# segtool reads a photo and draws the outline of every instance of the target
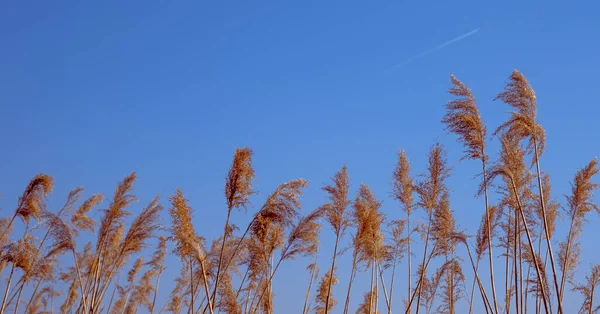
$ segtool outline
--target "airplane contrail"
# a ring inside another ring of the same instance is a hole
[[[435,47],[425,51],[408,59],[389,68],[387,71],[390,71],[399,68],[408,64],[427,55],[437,51],[457,42],[473,35],[479,31],[479,27],[457,37],[447,41]]]

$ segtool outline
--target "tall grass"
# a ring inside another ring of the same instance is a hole
[[[83,188],[73,188],[60,208],[50,209],[46,203],[55,183],[50,175],[40,174],[31,179],[5,219],[0,219],[0,272],[3,276],[1,313],[126,313],[147,312],[248,314],[301,311],[284,306],[276,308],[274,283],[285,279],[278,275],[282,265],[296,259],[309,262],[302,313],[350,313],[353,303],[357,313],[456,313],[461,309],[470,313],[563,313],[567,290],[581,293],[580,313],[600,312],[597,289],[600,284],[600,267],[594,265],[583,281],[576,282],[584,230],[590,214],[600,211],[594,199],[599,164],[595,158],[575,174],[570,193],[561,204],[552,194],[549,174],[541,171],[541,159],[546,143],[545,131],[537,120],[537,100],[534,90],[521,72],[514,71],[497,98],[512,108],[509,117],[489,138],[472,91],[456,77],[450,76],[449,101],[445,104],[446,114],[440,118],[447,132],[455,134],[464,150],[462,159],[477,160],[480,170],[471,187],[448,185],[452,169],[441,143],[432,144],[425,169],[414,178],[407,152],[399,151],[396,164],[390,166],[391,181],[388,189],[403,213],[382,213],[382,202],[365,183],[356,186],[357,192],[352,196],[349,171],[344,165],[322,189],[326,197],[321,206],[302,212],[301,197],[309,182],[301,178],[285,182],[263,197],[252,187],[256,176],[252,165],[253,153],[248,147],[235,149],[231,166],[225,177],[225,222],[221,232],[214,240],[203,237],[192,221],[200,217],[179,188],[168,199],[168,222],[163,226],[161,200],[157,197],[138,209],[134,192],[136,173],[129,174],[118,184],[112,197],[104,206],[102,194],[94,194],[85,200]],[[484,197],[479,208],[458,208],[450,202],[454,190],[469,189]],[[482,218],[478,229],[471,234],[454,218],[456,210]],[[238,209],[251,210],[251,203],[261,204],[242,228],[234,224]],[[333,240],[319,242],[323,222],[333,230]],[[180,270],[178,278],[163,276],[166,267]],[[564,231],[566,238],[554,245],[556,230]],[[99,219],[93,219],[92,209],[102,207]],[[489,152],[493,140],[500,144],[498,152]],[[166,262],[168,255],[177,256],[178,264]],[[350,269],[341,267],[340,259],[348,260]],[[560,207],[564,208],[564,220],[558,220]],[[399,289],[407,292],[398,303]],[[174,288],[165,292],[164,281]],[[406,271],[397,271],[397,265],[405,265]],[[83,237],[94,241],[78,244]],[[481,266],[482,259],[488,264],[483,272]],[[354,281],[359,275],[368,281]]]

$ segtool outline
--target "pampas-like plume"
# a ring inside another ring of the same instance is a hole
[[[346,210],[350,202],[348,199],[348,195],[349,183],[345,164],[339,171],[335,173],[332,179],[334,184],[325,186],[321,189],[328,193],[329,202],[324,205],[326,209],[326,216],[336,235],[338,234],[342,236],[345,230],[349,225],[350,220],[349,218],[349,214]]]
[[[367,186],[362,184],[353,204],[354,209],[353,214],[357,231],[352,240],[353,252],[353,258],[351,272],[344,310],[347,314],[350,300],[350,294],[357,267],[359,262],[363,262],[372,267],[374,273],[375,261],[380,261],[386,254],[383,244],[383,236],[380,226],[383,221],[383,217],[378,211],[380,204]]]
[[[329,296],[330,287],[338,283],[338,280],[334,274],[335,270],[335,268],[333,272],[330,269],[322,278],[316,293],[315,300],[315,306],[314,308],[315,314],[321,314],[326,313],[332,309],[337,303],[337,302],[334,298]]]
[[[190,286],[191,296],[191,302],[190,307],[193,312],[194,309],[194,285],[193,266],[196,261],[200,264],[202,271],[202,276],[205,288],[205,292],[207,296],[209,295],[207,278],[205,264],[206,258],[204,244],[204,239],[195,233],[192,222],[192,209],[188,204],[180,189],[177,189],[175,194],[169,199],[172,206],[169,210],[172,225],[171,229],[172,237],[175,243],[175,252],[179,257],[183,261],[189,266],[190,272],[190,280],[188,282]],[[211,314],[213,313],[213,303],[210,297],[207,302]],[[181,304],[179,303],[174,303],[173,306]]]
[[[151,290],[153,294],[152,302],[146,305],[150,313],[154,313],[154,310],[159,287],[160,279],[162,273],[164,269],[164,261],[166,256],[167,242],[167,238],[163,235],[161,235],[155,252],[152,258],[146,265],[151,267],[148,272],[157,278],[154,286]]]
[[[501,138],[502,149],[499,163],[491,169],[490,180],[498,176],[502,176],[506,185],[506,189],[509,199],[505,201],[509,206],[515,210],[516,219],[515,223],[519,223],[515,227],[518,231],[522,223],[527,238],[530,251],[529,256],[537,256],[535,251],[530,232],[531,230],[527,222],[523,200],[524,196],[526,197],[528,192],[528,186],[531,181],[531,177],[525,165],[524,158],[525,153],[522,149],[519,143],[519,138],[513,136],[509,133],[504,133]],[[546,283],[543,282],[545,277],[539,263],[533,263],[536,269],[536,275],[538,279],[538,286],[541,290],[540,293],[543,299],[545,310],[549,312],[548,295],[545,289]],[[519,239],[516,235],[516,231],[513,244],[515,247],[515,253],[513,258],[517,260],[516,249]],[[515,269],[515,282],[517,274]],[[515,294],[517,299],[519,294]]]
[[[463,159],[478,159],[485,162],[488,158],[485,154],[485,149],[486,128],[482,120],[474,98],[470,89],[459,80],[455,76],[451,75],[452,86],[449,91],[450,94],[459,98],[449,101],[446,105],[447,112],[442,121],[446,126],[447,130],[459,136],[459,141],[463,143],[465,148]]]
[[[393,191],[393,196],[401,203],[402,207],[406,214],[407,234],[406,238],[407,262],[408,280],[407,278],[408,287],[407,291],[409,299],[410,297],[412,280],[411,259],[412,255],[411,250],[411,235],[413,230],[411,228],[411,221],[410,217],[412,212],[414,203],[413,190],[414,183],[410,173],[410,163],[404,151],[400,151],[398,154],[398,162],[394,171],[392,183]],[[390,308],[391,306],[392,293],[393,287],[393,277],[390,290]],[[412,309],[409,307],[407,312],[412,314]]]
[[[311,256],[316,255],[319,245],[319,234],[321,226],[319,223],[319,219],[324,215],[324,211],[321,207],[316,209],[301,219],[297,224],[290,232],[288,238],[286,247],[282,250],[282,259],[293,259],[296,255]]]
[[[121,182],[120,182],[115,191],[114,196],[109,205],[109,209],[104,210],[104,215],[101,220],[98,232],[98,237],[96,245],[96,250],[101,251],[106,244],[108,239],[109,239],[117,233],[119,227],[123,225],[123,219],[131,214],[125,210],[131,203],[137,200],[135,196],[129,193],[133,190],[133,185],[136,179],[136,174],[134,172],[129,175]]]
[[[359,306],[356,312],[356,314],[378,314],[379,312],[375,309],[375,305],[372,301],[376,294],[374,290],[370,290],[363,295],[363,301]]]
[[[10,219],[8,218],[3,218],[5,219],[0,219],[0,231],[4,234],[0,239],[0,248],[4,247],[9,243],[9,239],[8,235],[13,227],[10,224]],[[0,251],[0,273],[3,273],[2,272],[5,267],[7,263],[7,261],[2,258],[2,251]]]
[[[254,193],[251,186],[252,182],[255,178],[255,174],[252,165],[252,151],[248,148],[235,149],[234,158],[232,164],[226,179],[225,191],[225,195],[227,202],[228,209],[230,210],[237,207],[246,207],[249,203],[248,197]]]
[[[95,294],[91,305],[95,308],[99,307],[110,282],[115,274],[122,268],[129,256],[137,253],[146,247],[146,240],[153,236],[158,227],[157,222],[159,217],[158,215],[163,207],[157,203],[159,199],[157,196],[133,221],[125,236],[118,247],[118,252],[111,264],[105,265],[106,269],[103,275],[103,280],[98,283],[98,293]]]
[[[146,246],[146,240],[150,238],[158,228],[157,222],[159,218],[159,212],[163,209],[162,205],[158,204],[159,197],[156,197],[133,221],[121,245],[121,252],[122,256],[128,256],[137,253]]]
[[[171,230],[172,235],[171,240],[173,240],[175,244],[174,252],[178,255],[181,260],[185,260],[189,256],[193,255],[194,249],[189,242],[188,239],[192,239],[197,237],[194,230],[192,222],[192,208],[187,205],[187,200],[183,195],[182,191],[178,188],[173,196],[169,198],[172,206],[169,210],[171,221]]]
[[[264,290],[260,294],[258,304],[260,304],[266,291],[265,290],[270,287],[274,276],[282,261],[289,259],[293,259],[298,255],[311,256],[317,253],[318,245],[318,237],[320,229],[320,225],[317,221],[324,215],[324,210],[321,206],[300,220],[296,226],[292,228],[286,244],[281,251],[281,256],[273,268],[269,272],[270,274],[267,279],[267,284]],[[272,249],[271,248],[265,258],[272,254]]]
[[[383,242],[383,234],[381,230],[381,225],[385,217],[378,211],[381,205],[367,185],[361,184],[359,191],[354,202],[355,214],[357,222],[357,238],[359,245],[359,249],[358,260],[362,262],[366,262],[368,266],[382,261],[385,253]]]
[[[459,136],[459,141],[464,144],[465,150],[462,159],[469,159],[480,160],[482,165],[482,182],[477,194],[484,194],[485,200],[485,215],[486,223],[482,226],[487,227],[492,226],[488,197],[487,184],[487,165],[488,157],[485,152],[486,127],[482,120],[475,100],[470,89],[459,80],[455,76],[451,75],[452,86],[449,91],[450,94],[459,98],[449,101],[446,105],[447,112],[442,121],[446,126],[447,130]],[[493,263],[492,238],[493,232],[489,230],[482,231],[489,236],[485,238],[487,241],[487,247],[489,254],[490,279],[492,288],[495,312],[498,312]]]
[[[24,220],[28,224],[31,217],[39,219],[42,211],[45,209],[45,200],[50,192],[51,193],[53,186],[53,178],[44,174],[39,174],[31,180],[23,194],[19,199],[18,206],[14,214]]]
[[[449,196],[447,192],[444,192],[441,197],[439,205],[434,209],[433,220],[431,228],[431,238],[436,244],[437,249],[433,256],[447,255],[452,253],[455,249],[456,244],[454,238],[452,237],[456,232],[456,223],[449,204]]]
[[[586,312],[590,314],[598,312],[600,310],[600,306],[594,308],[593,305],[594,296],[596,288],[600,285],[600,263],[592,267],[590,274],[586,275],[586,283],[577,285],[573,289],[573,291],[577,291],[581,293],[584,297],[584,301],[582,305],[579,313],[584,313]]]
[[[45,202],[48,194],[52,192],[53,184],[53,178],[44,174],[39,174],[31,180],[23,193],[19,198],[17,207],[14,214],[8,224],[0,230],[0,240],[6,236],[11,228],[16,217],[20,217],[28,225],[31,218],[39,219],[42,212],[45,208]]]
[[[456,313],[456,303],[463,294],[462,283],[464,282],[465,278],[460,265],[457,260],[453,258],[444,263],[440,269],[444,280],[442,281],[441,286],[442,291],[440,292],[441,302],[436,312],[452,314]]]
[[[528,139],[528,151],[534,151],[536,145],[540,156],[543,152],[545,147],[545,132],[542,126],[536,122],[537,107],[535,92],[527,80],[521,72],[514,70],[511,74],[503,92],[497,95],[496,100],[500,100],[512,107],[514,109],[509,120],[501,124],[493,134],[507,133],[520,139]]]
[[[327,185],[322,189],[328,193],[329,202],[322,206],[326,212],[326,216],[335,233],[336,237],[331,267],[328,273],[333,273],[335,268],[336,258],[338,254],[338,247],[340,239],[341,239],[350,223],[350,216],[346,209],[350,203],[348,199],[348,193],[349,185],[346,166],[344,164],[340,170],[334,174],[332,185]],[[335,274],[328,276],[330,282],[328,285],[324,304],[329,304],[329,302],[331,291],[331,287]],[[329,307],[324,307],[323,309],[325,314],[329,312]]]
[[[428,215],[432,216],[434,210],[439,204],[441,195],[449,189],[445,185],[445,180],[450,176],[450,169],[447,165],[446,154],[441,144],[435,143],[430,150],[428,159],[427,174],[421,175],[422,179],[415,185],[415,189],[419,197],[418,206],[424,209]]]
[[[495,133],[505,132],[519,141],[527,139],[527,151],[533,153],[532,164],[536,164],[539,202],[543,218],[544,236],[548,252],[550,259],[554,286],[558,303],[558,314],[563,313],[562,308],[561,292],[559,286],[559,281],[557,277],[556,267],[550,237],[546,205],[544,198],[545,194],[543,190],[542,176],[539,159],[545,148],[545,132],[543,128],[536,120],[536,98],[535,93],[524,76],[519,71],[514,70],[504,90],[495,98],[501,100],[512,107],[514,109],[509,120],[499,126]]]
[[[280,185],[269,197],[259,212],[255,216],[251,224],[251,233],[255,235],[262,241],[266,240],[267,236],[274,226],[278,226],[284,229],[293,225],[295,219],[298,215],[298,211],[301,207],[300,200],[302,193],[301,189],[307,186],[308,181],[301,179],[296,179]]]
[[[36,244],[34,243],[35,239],[31,235],[26,235],[17,241],[17,243],[11,243],[2,248],[2,252],[0,255],[0,259],[4,262],[12,264],[11,269],[2,304],[0,307],[0,313],[4,313],[5,308],[14,272],[15,269],[21,269],[25,274],[30,273],[35,261],[35,256]]]
[[[422,179],[415,185],[415,189],[419,197],[418,206],[424,209],[428,217],[427,227],[425,234],[425,246],[421,265],[426,265],[426,259],[428,252],[428,248],[430,237],[430,228],[433,221],[434,210],[439,206],[441,196],[448,191],[444,181],[450,176],[450,169],[447,165],[446,154],[441,144],[435,143],[430,150],[428,159],[427,174],[421,175]],[[421,303],[421,298],[422,288],[418,288],[417,293],[417,314],[419,311],[419,306]],[[428,267],[423,267],[421,270],[422,272],[419,277],[419,282],[423,280]],[[423,285],[418,284],[419,287],[423,287]],[[408,308],[412,305],[411,301]]]
[[[384,264],[384,268],[389,268],[391,263],[392,270],[389,294],[388,314],[391,313],[392,306],[395,275],[396,266],[404,257],[407,251],[407,248],[409,244],[409,238],[404,236],[404,232],[406,225],[406,220],[394,220],[389,223],[391,230],[391,240],[384,251],[387,253],[386,260],[386,264]]]
[[[228,237],[232,233],[232,229],[229,223],[232,209],[238,207],[246,208],[249,203],[248,197],[255,192],[251,188],[252,181],[256,178],[252,165],[252,151],[248,148],[235,149],[233,162],[226,179],[225,190],[225,195],[227,202],[227,207],[228,211],[223,234],[217,267],[215,284],[212,297],[214,300],[220,283],[219,279],[221,274],[221,268],[223,260],[223,250]]]
[[[560,286],[560,298],[562,301],[566,281],[572,279],[573,272],[578,263],[578,256],[579,246],[578,239],[582,231],[588,213],[595,211],[600,214],[600,207],[596,204],[592,202],[593,195],[600,185],[592,180],[600,171],[597,159],[593,159],[583,168],[578,171],[571,186],[571,195],[567,197],[568,209],[567,214],[571,221],[569,232],[565,242],[560,243],[559,258],[559,266],[562,270],[562,274]]]
[[[414,184],[410,172],[410,163],[406,154],[403,150],[398,153],[398,161],[393,174],[392,185],[394,198],[402,204],[402,208],[409,217],[412,212],[414,200],[413,193],[413,188]]]
[[[74,234],[77,235],[79,231],[86,231],[95,232],[95,221],[91,218],[88,215],[92,208],[101,203],[104,195],[100,194],[93,195],[83,203],[79,207],[73,214],[71,220],[71,224]]]

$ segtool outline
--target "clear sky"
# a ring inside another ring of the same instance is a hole
[[[3,1],[0,5],[0,188],[2,213],[11,211],[28,180],[40,171],[52,175],[57,183],[51,204],[58,206],[72,187],[83,186],[88,194],[102,192],[109,199],[116,183],[132,171],[138,172],[136,212],[159,193],[165,201],[180,186],[196,211],[194,223],[198,232],[210,239],[222,230],[226,212],[222,187],[235,147],[252,147],[259,194],[252,199],[254,208],[234,214],[234,222],[242,225],[278,184],[300,176],[311,181],[304,198],[305,209],[312,209],[326,201],[320,188],[343,163],[347,164],[354,194],[360,183],[368,183],[383,202],[382,210],[393,220],[403,217],[397,205],[390,197],[390,180],[398,149],[406,149],[416,174],[423,171],[429,146],[437,139],[446,146],[454,175],[450,178],[452,208],[461,227],[474,234],[484,207],[481,199],[475,199],[477,163],[459,160],[462,148],[440,123],[452,72],[472,89],[490,131],[505,119],[508,106],[493,100],[514,68],[523,72],[537,92],[539,120],[548,133],[548,147],[541,164],[552,176],[554,195],[563,203],[574,172],[600,153],[597,125],[599,115],[598,96],[600,5],[593,3],[499,1],[445,2],[261,1],[105,1],[69,3],[56,1]],[[301,308],[307,280],[304,260],[284,264],[275,279],[275,312]],[[584,229],[581,277],[591,263],[600,263],[600,254],[592,249],[600,232],[591,226]],[[335,312],[342,310],[351,256],[346,254],[339,266],[341,283],[333,290],[340,303]],[[326,225],[322,231],[321,266],[326,269],[332,250],[333,233]],[[356,308],[368,286],[367,274],[359,275],[351,308]],[[173,257],[167,272],[171,279],[179,272]],[[395,296],[399,307],[406,288],[399,283]],[[172,284],[161,285],[160,296],[166,299]],[[561,221],[557,237],[563,240],[567,220]],[[401,284],[406,277],[402,263],[397,281]],[[588,223],[598,225],[600,218],[593,216]],[[464,264],[469,284],[472,274]]]

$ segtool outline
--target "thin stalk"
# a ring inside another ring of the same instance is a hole
[[[373,313],[372,312],[373,302],[373,291],[375,276],[375,270],[374,265],[371,265],[371,278],[370,287],[369,306],[369,314]]]
[[[353,251],[353,259],[351,272],[346,299],[345,303],[344,312],[342,313],[347,314],[348,312],[350,297],[350,293],[352,285],[355,275],[356,271],[356,267],[357,253]]]
[[[570,253],[570,248],[572,241],[572,234],[574,223],[575,218],[572,214],[570,225],[567,241],[565,253],[565,256],[563,260],[563,265],[565,265],[564,269],[562,273],[560,284],[560,291],[559,300],[562,301],[564,290],[566,280],[566,276],[568,267],[568,260]]]
[[[397,261],[395,256],[394,260],[394,264],[392,268],[391,280],[390,285],[389,299],[388,306],[388,314],[391,314],[392,303],[392,299],[394,283],[396,266]],[[383,279],[382,277],[382,281],[383,283]],[[384,287],[385,289],[385,284]]]
[[[333,279],[334,273],[335,264],[337,255],[337,251],[339,242],[340,235],[340,231],[339,228],[336,234],[336,238],[333,257],[332,262],[330,273],[330,277],[329,280],[327,293],[325,306],[325,310],[324,314],[328,314],[329,310],[329,303],[331,291],[331,287]]]
[[[472,306],[474,299],[474,291],[476,282],[477,282],[475,277],[473,280],[472,287],[470,295],[469,310],[469,314],[472,314]],[[476,264],[473,267],[474,272],[476,273],[478,269],[479,265],[479,259]],[[487,310],[487,305],[486,308],[486,313],[488,313]]]
[[[215,306],[216,300],[216,295],[219,283],[220,276],[221,272],[221,266],[223,259],[224,246],[225,246],[227,236],[228,232],[227,231],[229,226],[229,222],[231,214],[232,208],[228,208],[228,212],[225,224],[223,238],[221,245],[219,256],[219,258],[216,275],[215,278],[215,283],[213,292],[212,297],[213,303],[213,307]]]
[[[593,305],[594,295],[595,285],[592,284],[591,291],[590,299],[589,314],[593,314]]]
[[[489,259],[490,275],[490,279],[494,304],[495,313],[498,314],[499,312],[497,303],[497,299],[495,285],[495,280],[493,264],[493,260],[492,239],[491,241],[492,236],[491,223],[489,211],[489,203],[487,185],[487,175],[486,168],[485,157],[482,160],[482,170],[484,186],[485,209],[486,211],[486,221],[488,229],[488,243]],[[482,146],[482,156],[485,156],[483,149]]]
[[[523,296],[525,293],[523,289],[523,270],[522,251],[522,247],[521,249],[522,243],[521,230],[520,225],[517,229],[518,237],[518,241],[517,246],[518,244],[519,264],[519,280],[521,295],[520,301],[521,313],[525,313],[523,309],[524,307],[523,302],[524,304],[524,298]]]
[[[157,278],[154,290],[153,299],[150,313],[153,314],[156,302],[159,286],[161,275],[163,271],[164,261],[164,257],[163,259],[159,273],[157,274]]]
[[[31,296],[27,304],[24,312],[27,313],[28,309],[33,301],[34,297],[36,294],[42,282],[41,278],[37,283]]]
[[[256,220],[256,216],[253,217],[253,218],[247,226],[247,227],[244,233],[241,238],[240,238],[229,259],[222,271],[225,272],[227,271],[237,252],[241,246],[241,243],[242,245],[244,239],[250,230],[251,227]],[[203,313],[205,313],[208,307],[208,303],[204,308],[202,312]]]
[[[425,273],[421,272],[421,275],[418,282],[417,281],[417,286],[414,293],[412,293],[407,306],[407,310],[406,310],[405,314],[408,314],[408,310],[411,306],[411,305],[415,298],[417,294],[417,291],[420,287]],[[431,253],[429,255],[426,262],[424,267],[426,268],[431,260],[433,256],[433,250],[434,252],[437,246],[437,243],[435,243]]]
[[[313,267],[311,270],[309,284],[306,293],[305,301],[302,314],[306,314],[308,309],[307,308],[313,281],[314,279],[314,272],[316,271],[316,267]]]
[[[432,219],[432,210],[429,214],[428,224],[424,250],[423,257],[422,265],[425,265],[425,261],[427,254],[428,246],[429,242],[430,230]],[[422,285],[419,284],[418,289],[418,293],[416,309],[416,314],[420,313],[419,312],[421,295],[422,289]],[[421,281],[423,278],[426,272],[426,267],[423,267],[419,281]],[[409,303],[409,309],[411,304],[412,303]]]
[[[378,279],[376,275],[375,286],[375,313],[379,313],[379,277]],[[378,265],[379,264],[375,263],[376,273],[378,272]]]
[[[3,314],[5,309],[7,299],[11,283],[14,272],[15,267],[13,262],[11,269],[11,270],[6,288],[2,304],[0,308],[0,314]]]
[[[469,245],[466,243],[464,243],[467,248],[467,250],[469,257],[470,261],[474,271],[475,277],[474,283],[477,281],[480,292],[486,313],[489,313],[489,311],[492,311],[492,307],[486,294],[482,284],[478,275],[477,267],[475,265],[473,261],[472,254],[471,254]],[[489,306],[489,310],[488,312],[488,308]]]
[[[537,142],[537,137],[534,133],[534,146],[535,160],[537,173],[537,177],[539,192],[540,202],[542,210],[543,221],[544,225],[545,237],[548,248],[549,255],[550,257],[551,265],[558,304],[558,314],[563,314],[562,305],[562,301],[556,273],[556,269],[550,239],[546,214],[546,210],[543,191],[542,183],[541,178],[541,173],[539,161],[539,156]]]
[[[18,295],[14,311],[15,314],[17,313],[20,303],[20,301],[23,289],[23,285],[21,285],[21,287],[19,289]]]
[[[191,299],[191,305],[190,307],[193,311],[194,307],[194,289],[193,282],[194,284],[193,268],[193,264],[190,260],[189,267],[190,281]]]
[[[236,293],[236,300],[238,299],[239,295],[240,295],[248,275],[250,268],[246,268],[245,274],[244,275],[241,281],[238,289]]]
[[[532,256],[533,256],[536,269],[537,277],[540,287],[546,313],[550,313],[548,305],[548,301],[546,295],[545,287],[542,280],[541,272],[538,265],[534,247],[532,242],[527,223],[523,210],[517,188],[512,178],[511,179],[513,190],[517,203],[521,218],[523,222]]]
[[[379,271],[379,278],[381,282],[381,286],[383,287],[384,296],[386,303],[386,305],[388,309],[388,313],[391,313],[391,290],[388,298],[388,295],[383,275],[383,271],[380,264],[378,262],[377,266]]]
[[[107,310],[107,313],[110,313],[110,309],[111,310],[114,298],[117,289],[117,285],[119,281],[120,277],[119,275],[119,278],[117,278],[115,285],[113,289]]]
[[[517,231],[519,228],[519,219],[516,209],[515,211],[515,227],[513,231],[514,236],[513,239],[513,269],[515,270],[514,275],[515,298],[515,306],[516,314],[519,314],[519,291],[518,274],[519,272],[517,260],[517,250],[518,244]]]
[[[407,293],[408,295],[407,299],[410,298],[411,292],[411,285],[412,277],[411,279],[412,274],[411,265],[411,243],[412,241],[411,236],[412,234],[410,226],[410,214],[407,214],[407,225],[408,231],[407,229],[408,237],[408,245],[407,243],[408,259],[408,289]],[[408,314],[412,314],[412,310],[410,304],[408,307]],[[391,295],[391,290],[390,293]]]

